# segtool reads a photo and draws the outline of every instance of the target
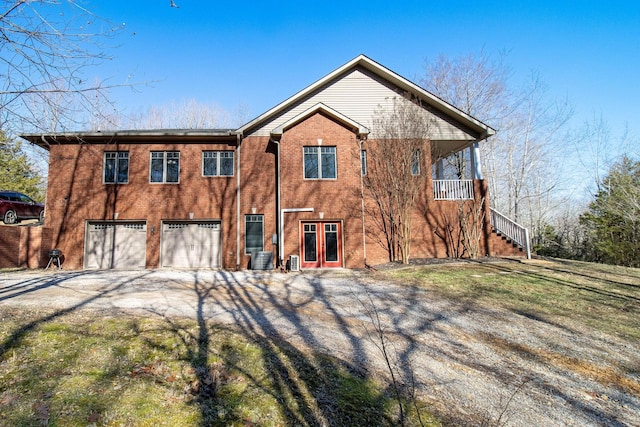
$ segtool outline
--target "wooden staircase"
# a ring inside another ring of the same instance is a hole
[[[531,259],[531,246],[528,229],[518,224],[499,212],[493,209],[490,209],[490,219],[492,230],[493,232],[511,242],[525,252],[527,259]]]

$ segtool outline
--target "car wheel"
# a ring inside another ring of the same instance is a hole
[[[40,212],[39,217],[39,222],[44,223],[45,218],[45,214],[44,210]]]
[[[4,224],[13,224],[17,223],[17,216],[15,211],[11,210],[7,210],[4,215],[3,220]]]

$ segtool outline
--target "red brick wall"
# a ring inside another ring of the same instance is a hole
[[[429,193],[427,214],[425,216],[429,225],[427,229],[430,234],[423,236],[427,246],[426,250],[427,256],[436,258],[451,257],[456,253],[456,245],[458,254],[464,253],[460,235],[460,228],[457,224],[459,220],[459,207],[460,201],[434,200],[431,187]],[[463,201],[468,207],[471,203],[482,204],[484,212],[484,218],[483,233],[479,243],[480,251],[479,256],[521,256],[526,255],[518,248],[491,232],[491,227],[489,213],[490,209],[487,183],[483,180],[474,180],[474,187],[475,201]],[[456,226],[451,233],[447,232],[447,227],[452,224]]]
[[[284,251],[285,259],[292,254],[300,255],[300,221],[304,219],[320,220],[320,213],[323,212],[323,219],[342,221],[343,248],[344,266],[351,268],[364,266],[364,256],[362,246],[362,216],[360,192],[360,171],[359,144],[354,132],[322,114],[315,114],[287,131],[283,136],[281,142],[281,208],[314,208],[314,212],[294,213],[285,214],[285,246]],[[318,139],[322,139],[322,146],[336,146],[337,180],[305,180],[303,174],[303,146],[319,146]]]
[[[313,208],[314,212],[286,213],[284,217],[285,242],[284,257],[285,262],[291,254],[301,255],[301,241],[300,222],[304,220],[320,220],[321,211],[325,220],[342,221],[344,266],[348,268],[359,268],[365,265],[365,253],[362,242],[363,228],[362,224],[360,147],[354,132],[321,113],[317,113],[285,131],[280,141],[281,208]],[[276,231],[275,194],[276,190],[275,159],[276,144],[269,142],[269,138],[248,137],[244,140],[242,150],[243,180],[241,212],[249,214],[254,206],[258,213],[265,214],[265,250],[272,250],[270,238]],[[458,213],[458,201],[434,201],[433,196],[429,152],[426,148],[422,161],[422,172],[427,173],[424,192],[417,202],[413,217],[411,258],[450,257],[453,251],[443,232],[446,222],[453,222]],[[335,146],[337,159],[337,180],[305,180],[303,176],[303,146],[319,146],[319,138],[324,146]],[[388,262],[389,258],[384,237],[371,213],[375,211],[371,200],[367,199],[365,220],[366,238],[366,262],[371,265]],[[514,249],[487,232],[481,239],[481,254],[510,255],[514,253]],[[487,190],[485,182],[475,181],[475,193],[479,204]],[[242,267],[248,265],[249,256],[245,256]],[[490,230],[487,216],[485,227]],[[488,201],[485,197],[485,209],[488,209]],[[370,145],[376,141],[366,141]]]
[[[276,145],[269,142],[269,137],[248,137],[242,141],[240,149],[241,167],[241,189],[240,228],[241,232],[240,241],[240,268],[249,268],[251,255],[244,253],[245,225],[243,216],[252,214],[254,208],[257,214],[264,215],[264,251],[270,251],[274,249],[271,240],[272,235],[277,232],[276,227],[276,220],[277,216],[276,209]]]
[[[75,144],[51,146],[45,226],[50,230],[50,239],[41,247],[44,253],[55,246],[63,251],[66,268],[83,268],[86,220],[113,220],[116,212],[119,220],[145,220],[147,224],[146,268],[158,268],[160,261],[161,220],[188,220],[192,211],[195,219],[218,219],[222,221],[223,268],[248,268],[251,256],[244,253],[244,214],[264,214],[264,250],[275,250],[270,238],[277,232],[276,189],[276,154],[278,147],[269,137],[249,136],[242,141],[240,149],[236,151],[236,166],[240,161],[241,201],[237,218],[237,177],[202,177],[201,172],[202,150],[234,150],[236,141],[222,144],[212,143],[136,144]],[[354,132],[322,113],[317,113],[285,131],[280,141],[281,208],[314,208],[313,212],[285,214],[285,236],[284,261],[292,254],[300,255],[300,221],[321,219],[340,221],[342,225],[344,266],[350,268],[364,267],[365,253],[362,242],[363,221],[362,216],[359,144]],[[423,197],[419,200],[414,214],[411,258],[451,256],[451,250],[441,232],[446,217],[457,212],[457,202],[433,201],[429,156],[424,155],[422,172],[428,174]],[[320,138],[323,146],[336,146],[338,178],[334,180],[305,180],[303,176],[303,146],[317,146]],[[180,151],[180,184],[149,184],[150,151]],[[129,184],[103,184],[103,151],[129,151]],[[376,230],[374,217],[366,214],[366,262],[371,265],[387,262],[388,258],[383,236]],[[485,236],[481,244],[488,255],[511,255],[515,250],[494,236]],[[475,191],[479,196],[486,193],[486,185],[478,180]],[[240,231],[240,260],[237,256],[237,225]],[[29,263],[42,264],[41,251],[38,256],[29,255],[29,259],[41,259]],[[7,257],[11,256],[9,249],[3,247]]]
[[[222,219],[223,267],[235,268],[236,228],[236,177],[202,177],[202,150],[233,150],[234,147],[223,144],[177,144],[87,144],[51,145],[46,212],[46,225],[53,229],[53,244],[62,250],[65,257],[65,266],[69,268],[83,268],[85,220],[114,220],[114,214],[118,213],[117,220],[147,220],[147,244],[146,263],[148,268],[159,267],[161,220],[187,220],[191,211],[196,219]],[[150,151],[180,151],[180,184],[165,184],[149,183]],[[129,151],[129,184],[103,184],[103,151]],[[156,229],[155,234],[150,232],[151,225]]]
[[[39,226],[4,226],[0,225],[0,268],[42,268],[46,266],[48,262],[48,251],[53,248],[51,240],[52,233],[51,229]]]

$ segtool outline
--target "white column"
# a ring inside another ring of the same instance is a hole
[[[473,179],[477,179],[479,180],[483,179],[482,174],[481,158],[479,142],[475,141],[470,149],[471,153],[471,159],[472,171]]]
[[[437,180],[441,180],[444,179],[444,160],[441,158],[437,160],[436,165],[436,178]]]

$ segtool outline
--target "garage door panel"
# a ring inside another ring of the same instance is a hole
[[[163,226],[162,245],[162,262],[164,267],[187,267],[190,262],[189,258],[191,241],[189,234],[188,224],[184,223],[170,223]]]
[[[142,222],[120,223],[110,223],[90,222],[88,225],[85,246],[85,268],[108,269],[142,268],[146,267],[146,224]]]
[[[115,224],[103,224],[89,223],[85,247],[85,268],[97,268],[99,269],[110,268],[111,264],[113,247],[113,237],[115,233]]]
[[[118,230],[115,236],[115,247],[113,261],[115,268],[132,268],[145,267],[146,261],[146,226],[142,223],[134,224],[123,224]]]
[[[161,248],[162,266],[177,268],[220,268],[220,249],[221,243],[220,222],[212,221],[205,222],[167,222],[163,224],[163,230]]]

